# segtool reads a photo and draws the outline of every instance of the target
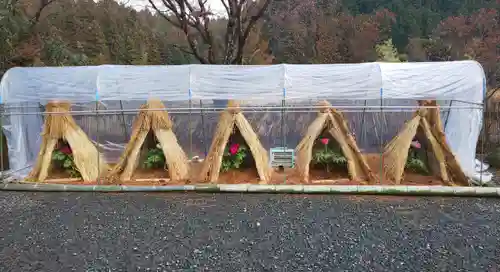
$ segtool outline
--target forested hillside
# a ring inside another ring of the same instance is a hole
[[[247,40],[241,62],[245,64],[284,63],[326,63],[374,61],[381,58],[394,61],[409,61],[475,59],[482,63],[490,85],[495,85],[500,74],[500,0],[469,1],[449,0],[421,0],[417,1],[403,0],[271,0],[263,15],[254,26]],[[138,10],[111,0],[95,1],[87,0],[0,0],[0,73],[13,66],[72,65],[85,65],[111,63],[120,64],[173,64],[196,63],[197,59],[191,53],[183,32],[154,11]],[[225,19],[212,19],[210,26],[214,44],[224,43]],[[199,46],[205,51],[203,40],[199,39]]]

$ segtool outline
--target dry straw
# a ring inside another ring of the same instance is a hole
[[[423,107],[434,107],[432,108],[421,108],[417,110],[412,119],[406,122],[399,134],[392,139],[385,147],[383,155],[384,168],[386,176],[397,184],[400,184],[404,176],[404,171],[411,143],[415,139],[419,141],[426,150],[429,159],[428,163],[431,171],[434,175],[439,177],[445,184],[452,185],[458,184],[465,186],[469,185],[468,179],[465,175],[456,158],[446,141],[440,117],[440,112],[436,101],[419,101],[419,105]]]
[[[320,110],[317,117],[309,126],[305,135],[296,148],[296,170],[303,182],[310,182],[309,177],[310,165],[312,157],[312,153],[314,144],[323,131],[327,130],[328,132],[339,145],[343,154],[346,158],[349,178],[354,181],[363,182],[367,181],[371,183],[374,179],[373,174],[361,152],[358,147],[355,139],[350,132],[347,122],[342,113],[332,108],[331,104],[326,101],[321,101],[319,104]]]
[[[125,148],[118,162],[109,173],[110,179],[115,180],[118,178],[122,181],[127,181],[131,179],[133,174],[146,150],[143,147],[148,145],[147,141],[152,138],[147,136],[152,132],[158,141],[165,156],[169,175],[171,180],[186,180],[188,177],[189,168],[187,156],[179,144],[175,135],[172,129],[172,123],[163,103],[159,100],[151,99],[146,104],[142,105],[133,125],[131,137]]]
[[[72,151],[74,162],[84,181],[96,181],[99,177],[101,173],[108,171],[108,166],[103,157],[85,133],[77,124],[69,112],[71,105],[67,102],[59,102],[51,101],[46,106],[46,112],[48,113],[45,119],[42,135],[42,142],[38,156],[34,167],[26,179],[30,180],[43,181],[47,178],[51,169],[52,154],[59,140],[65,140],[69,145]]]
[[[269,164],[269,159],[266,151],[262,145],[257,135],[252,128],[250,124],[240,110],[239,105],[236,101],[228,101],[227,109],[221,113],[220,117],[211,146],[202,166],[198,177],[199,181],[208,182],[217,182],[219,177],[224,151],[230,137],[234,133],[240,133],[250,150],[255,162],[255,166],[258,173],[259,178],[262,183],[268,183],[271,177],[272,170]]]

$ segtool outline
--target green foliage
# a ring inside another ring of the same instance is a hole
[[[418,158],[408,158],[407,162],[406,163],[405,168],[413,172],[425,175],[427,175],[430,173],[429,172],[424,161]]]
[[[71,66],[86,65],[90,65],[91,63],[89,59],[85,54],[79,53],[75,53],[71,52],[70,48],[62,40],[57,38],[56,38],[46,40],[43,52],[44,56],[44,60],[45,65],[58,66]]]
[[[161,148],[155,147],[156,148],[149,149],[147,153],[146,158],[143,164],[145,168],[150,169],[154,169],[161,168],[165,167],[165,164],[166,160],[162,149]]]
[[[392,38],[376,46],[376,51],[378,56],[378,60],[380,61],[389,62],[401,62],[400,57],[397,51],[392,42]]]
[[[222,160],[221,169],[222,172],[226,172],[232,169],[239,169],[243,163],[245,158],[247,157],[247,151],[248,151],[247,147],[238,144],[238,145],[233,144],[230,146],[226,146],[223,156]],[[232,148],[236,150],[238,151],[231,150]]]
[[[427,167],[427,164],[425,159],[423,159],[420,153],[412,147],[411,147],[409,151],[409,153],[406,164],[405,165],[405,169],[418,174],[427,175],[430,173]]]
[[[347,161],[347,160],[342,154],[340,151],[333,150],[329,149],[325,150],[326,149],[321,149],[314,153],[313,160],[314,163],[322,164],[327,165],[325,164],[342,165],[346,165]]]
[[[313,151],[312,161],[314,165],[323,165],[328,173],[331,167],[345,167],[347,164],[347,160],[341,151],[340,147],[335,143],[333,141],[329,141],[328,144],[319,143],[322,145]]]
[[[81,175],[76,166],[74,162],[73,156],[70,154],[66,154],[62,152],[59,150],[55,150],[52,154],[52,161],[54,165],[68,173],[71,177],[76,178],[81,178]]]
[[[21,9],[16,5],[16,1],[10,0],[0,0],[0,72],[0,77],[9,67],[9,59],[16,54],[15,50],[17,45],[24,39],[30,28],[30,23],[27,17],[23,13]]]
[[[343,0],[340,5],[350,13],[355,15],[368,14],[384,8],[388,9],[397,15],[397,20],[392,26],[392,40],[400,52],[405,49],[408,44],[409,38],[416,37],[428,38],[440,21],[450,16],[464,15],[468,15],[476,11],[481,8],[491,8],[499,4],[494,0],[484,0],[479,3],[472,1],[422,1],[400,0],[382,0],[378,1],[368,0]]]
[[[480,4],[464,1],[357,0],[353,1],[311,1],[287,0],[271,2],[263,17],[255,26],[255,30],[260,33],[255,44],[264,43],[277,61],[291,63],[347,63],[373,61],[377,58],[384,61],[428,61],[472,58],[479,61],[484,67],[490,84],[497,82],[499,67],[497,59],[498,15],[494,19],[490,12],[478,12],[479,8],[498,8],[497,0],[484,0]],[[197,59],[190,54],[185,34],[161,17],[146,10],[138,11],[115,0],[88,1],[56,0],[44,9],[38,23],[32,20],[40,4],[28,1],[0,0],[0,75],[13,65],[36,65],[59,66],[114,64],[183,64],[196,63]],[[219,56],[224,49],[224,34],[226,22],[222,19],[212,19],[210,23],[214,46]],[[395,15],[391,20],[382,19],[383,9],[387,9]],[[208,47],[200,36],[196,46],[202,51]],[[254,50],[249,38],[247,43],[249,55],[243,57],[250,57]],[[440,30],[440,24],[450,18],[448,25],[453,27]],[[460,39],[450,39],[453,33],[459,33]],[[411,44],[415,39],[423,40],[417,44]],[[33,50],[18,50],[26,47]],[[469,25],[464,28],[462,21]]]

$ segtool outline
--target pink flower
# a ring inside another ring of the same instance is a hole
[[[239,149],[239,144],[237,143],[235,143],[230,146],[230,150],[229,150],[231,155],[235,155],[238,151]]]
[[[329,141],[329,139],[327,138],[321,138],[320,140],[323,145],[328,145]]]
[[[420,149],[421,148],[421,144],[417,141],[412,141],[411,144],[411,146],[417,149]]]
[[[61,147],[59,151],[60,151],[65,154],[68,155],[72,154],[72,151],[70,147],[66,145],[62,147]]]

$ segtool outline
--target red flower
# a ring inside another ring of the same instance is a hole
[[[230,150],[229,150],[231,155],[235,155],[238,151],[239,149],[239,144],[237,143],[235,143],[230,146]]]
[[[71,155],[72,153],[72,151],[70,147],[68,146],[64,146],[62,147],[61,147],[59,151],[67,155]]]
[[[412,141],[411,144],[411,146],[417,149],[420,149],[421,148],[421,144],[417,141]]]
[[[329,141],[329,139],[327,138],[321,138],[320,140],[323,145],[328,145]]]

